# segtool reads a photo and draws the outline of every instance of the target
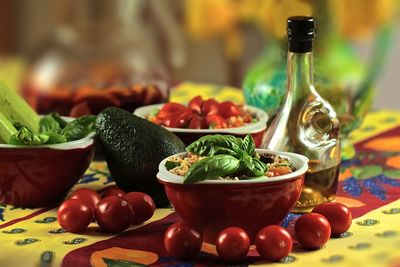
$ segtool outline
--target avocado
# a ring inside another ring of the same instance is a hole
[[[156,175],[158,171],[158,165],[163,159],[174,154],[185,151],[185,145],[176,135],[161,127],[120,108],[111,107],[102,111],[98,116],[96,122],[96,127],[98,139],[103,150],[110,173],[117,185],[126,192],[137,191],[144,192],[151,195],[157,207],[167,207],[169,203],[162,185],[157,180]]]

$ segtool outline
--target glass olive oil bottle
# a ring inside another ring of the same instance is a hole
[[[315,20],[311,17],[289,17],[288,24],[287,92],[284,105],[271,124],[264,139],[263,147],[273,150],[289,151],[305,155],[309,158],[309,169],[306,174],[304,188],[295,208],[295,212],[308,212],[315,206],[322,203],[333,201],[336,193],[341,160],[340,153],[340,126],[336,113],[330,104],[319,95],[315,88],[313,78],[313,40],[315,36]]]

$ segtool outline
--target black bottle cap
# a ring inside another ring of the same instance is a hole
[[[287,22],[288,43],[288,47],[290,52],[300,53],[304,53],[311,52],[313,47],[313,40],[315,36],[315,21],[312,17],[302,16],[296,16],[294,17],[289,17]]]

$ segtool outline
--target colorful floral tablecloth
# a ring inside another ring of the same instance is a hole
[[[252,247],[246,260],[237,266],[259,265],[272,266],[288,265],[292,267],[301,266],[377,266],[400,267],[400,112],[390,111],[370,112],[361,128],[354,132],[350,138],[355,147],[354,157],[343,162],[340,178],[337,200],[351,207],[354,219],[351,228],[339,238],[331,239],[324,248],[311,252],[303,250],[297,243],[292,253],[279,263],[263,262]],[[0,267],[39,266],[147,266],[225,266],[216,255],[215,246],[203,245],[202,251],[193,261],[179,261],[167,255],[163,245],[163,234],[168,226],[179,219],[172,209],[158,209],[152,219],[140,226],[131,228],[117,235],[102,233],[93,222],[85,233],[77,234],[66,233],[58,224],[56,217],[57,207],[50,207],[39,209],[24,209],[2,205],[0,209]],[[231,99],[235,101],[242,101],[241,91],[233,89],[202,85],[184,84],[173,91],[172,97],[173,101],[185,101],[200,93],[204,96],[213,96],[219,99]],[[113,184],[104,162],[93,162],[83,178],[73,188],[88,187],[99,190],[106,186]],[[282,225],[287,226],[299,215],[289,214]]]

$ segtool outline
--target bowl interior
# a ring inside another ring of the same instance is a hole
[[[266,183],[270,183],[280,181],[288,180],[296,178],[306,172],[308,168],[308,158],[302,155],[294,153],[288,152],[273,151],[262,149],[256,149],[256,152],[260,154],[273,154],[288,158],[293,165],[296,169],[294,172],[287,174],[271,178],[264,176],[252,179],[235,181],[229,180],[207,180],[196,183],[197,184],[239,184]],[[166,169],[165,164],[169,157],[160,162],[159,167],[159,171],[157,177],[161,182],[175,184],[183,184],[183,177],[178,175],[173,174]],[[173,156],[183,155],[188,152],[183,152]]]
[[[240,134],[244,134],[255,133],[265,129],[268,121],[268,114],[264,111],[256,107],[250,106],[243,106],[252,113],[258,118],[257,122],[246,125],[240,127],[219,129],[190,129],[180,128],[164,127],[172,132],[179,133],[192,133],[196,132],[197,133],[212,134],[221,133]],[[149,105],[141,107],[135,110],[134,114],[142,118],[146,118],[148,114],[157,109],[161,109],[164,104],[155,104],[153,105]]]

